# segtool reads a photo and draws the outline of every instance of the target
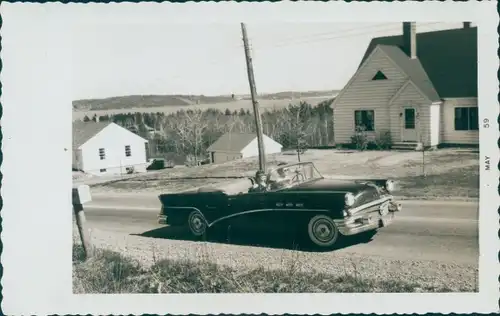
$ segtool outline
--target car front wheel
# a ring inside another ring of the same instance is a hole
[[[327,248],[331,247],[338,241],[339,237],[339,232],[335,224],[332,219],[328,216],[324,215],[318,215],[313,217],[309,220],[308,227],[308,236],[311,242],[316,246],[323,248]]]
[[[191,233],[193,235],[196,237],[200,237],[204,235],[205,235],[207,228],[207,224],[205,219],[202,214],[198,211],[194,211],[189,214],[188,219],[188,226]]]

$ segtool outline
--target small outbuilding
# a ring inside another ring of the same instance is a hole
[[[147,164],[147,140],[121,126],[111,122],[91,122],[75,121],[73,124],[73,149],[72,166],[74,170],[82,171],[86,173],[97,175],[102,175],[111,174],[116,175],[137,172],[146,172]]]
[[[255,133],[227,133],[223,135],[206,150],[210,156],[210,163],[221,163],[238,159],[257,156],[259,155],[257,136]],[[266,135],[263,135],[264,141],[264,149],[266,155],[278,153],[282,151],[282,145]]]

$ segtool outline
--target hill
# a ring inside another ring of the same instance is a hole
[[[90,110],[94,111],[101,110],[127,109],[138,108],[161,107],[166,106],[186,106],[198,104],[208,104],[234,101],[231,96],[215,96],[193,95],[131,95],[129,96],[122,96],[99,99],[85,99],[73,101],[73,110],[82,111],[86,111]]]
[[[235,96],[234,100],[231,95],[208,96],[202,95],[130,95],[128,96],[122,96],[99,99],[83,99],[73,101],[72,106],[74,111],[96,111],[132,109],[151,108],[157,108],[173,106],[177,108],[185,106],[198,105],[219,105],[222,103],[231,103],[237,100],[248,100],[251,98],[247,95]],[[313,91],[301,92],[287,91],[283,92],[259,95],[259,99],[264,100],[286,100],[306,98],[322,98],[334,96],[338,91],[336,90],[328,91]]]

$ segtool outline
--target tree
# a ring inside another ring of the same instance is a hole
[[[295,148],[297,155],[298,160],[300,163],[300,156],[305,150],[308,146],[306,128],[306,124],[307,106],[296,106],[290,105],[283,113],[282,117],[284,118],[281,120],[287,123],[281,126],[284,130],[281,138],[285,146],[291,148]]]
[[[176,133],[179,139],[179,147],[184,154],[193,155],[196,166],[197,165],[199,156],[203,146],[203,137],[208,125],[203,116],[203,112],[199,110],[195,111],[190,110],[181,114],[173,125]]]
[[[90,119],[86,114],[83,119],[84,122],[89,122],[90,120]]]

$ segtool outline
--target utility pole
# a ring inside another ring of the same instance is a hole
[[[261,118],[258,101],[253,70],[252,60],[250,55],[250,51],[245,24],[241,22],[241,27],[244,45],[246,60],[248,77],[255,119],[256,128],[259,153],[259,166],[260,170],[264,172],[266,171],[265,152],[263,142],[263,135]]]

